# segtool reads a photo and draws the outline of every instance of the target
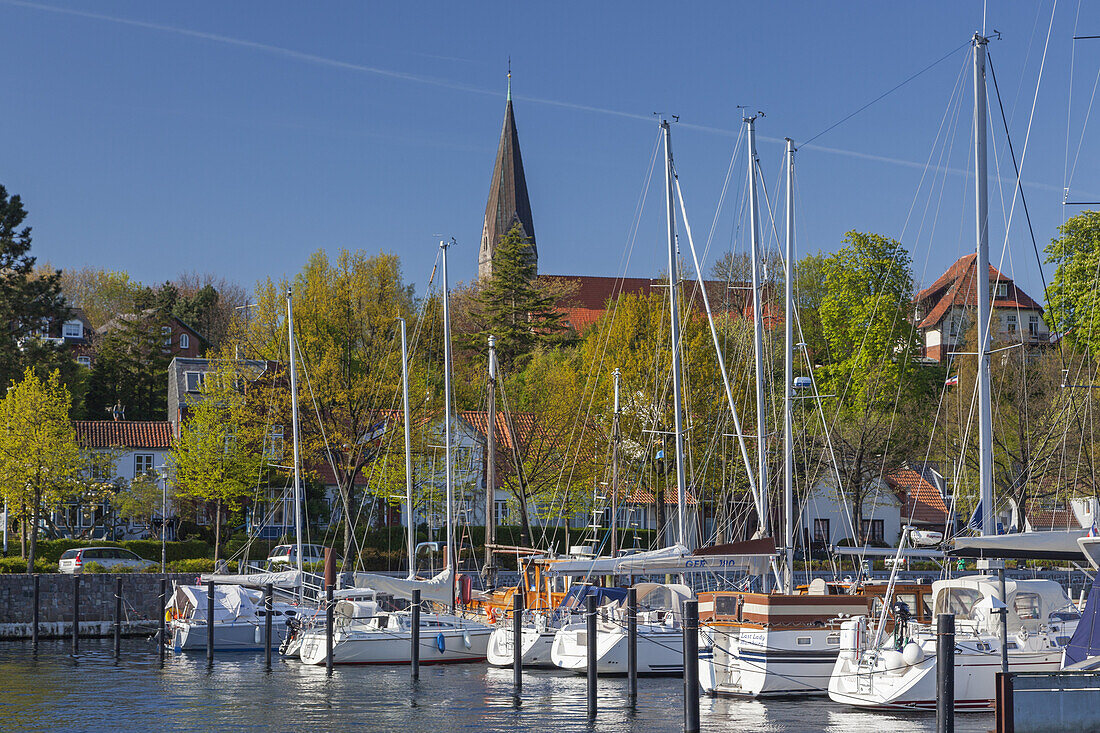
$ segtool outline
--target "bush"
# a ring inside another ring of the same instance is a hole
[[[92,561],[86,564],[82,565],[82,572],[86,574],[100,574],[107,573],[108,569],[100,563]]]
[[[159,561],[161,550],[160,540],[151,539],[118,541],[102,540],[56,539],[58,540],[39,540],[37,544],[37,556],[45,560],[57,562],[66,550],[75,548],[109,546],[125,548],[145,559]],[[168,561],[210,557],[212,553],[210,546],[201,540],[186,540],[188,541],[166,543],[166,553]]]
[[[191,559],[184,559],[169,563],[167,568],[168,572],[183,573],[209,573],[214,571],[214,563],[213,559],[207,558],[193,558]]]
[[[0,573],[7,574],[19,574],[26,573],[27,563],[25,559],[17,557],[0,558]],[[34,569],[35,573],[59,573],[57,562],[50,562],[42,558],[36,558]]]

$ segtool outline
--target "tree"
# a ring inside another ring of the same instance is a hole
[[[191,272],[181,274],[174,282],[180,301],[174,312],[177,317],[199,331],[214,350],[221,347],[232,334],[235,325],[243,318],[247,318],[249,297],[248,292],[238,284],[216,274]]]
[[[215,505],[215,560],[219,559],[222,524],[227,512],[238,510],[261,482],[264,465],[264,442],[268,431],[259,411],[248,399],[244,376],[236,363],[223,361],[203,382],[200,399],[191,408],[191,413],[180,428],[180,435],[172,449],[170,462],[179,496]]]
[[[30,518],[30,537],[27,572],[33,572],[41,514],[45,505],[52,505],[76,492],[87,464],[76,441],[75,431],[69,417],[72,398],[55,370],[46,380],[40,379],[33,369],[27,368],[22,381],[12,386],[0,404],[0,490],[10,506],[17,507],[23,526]]]
[[[118,519],[125,521],[134,521],[151,527],[159,521],[165,521],[164,511],[164,501],[173,502],[177,492],[175,485],[169,482],[163,487],[153,475],[141,474],[117,489],[110,497],[110,502]]]
[[[60,370],[67,384],[76,386],[76,367],[70,355],[58,345],[37,337],[42,330],[63,322],[70,315],[61,291],[61,271],[35,272],[35,258],[29,254],[32,240],[30,227],[21,227],[27,215],[19,195],[8,196],[7,190],[0,184],[0,323],[5,325],[0,331],[0,384],[8,384],[16,380],[27,367],[37,368],[42,379],[53,370]]]
[[[61,286],[65,298],[70,305],[81,308],[92,325],[97,328],[107,323],[118,314],[132,313],[137,310],[136,303],[145,288],[141,283],[131,279],[127,273],[119,271],[112,271],[91,267],[85,267],[80,269],[63,271],[61,277]]]
[[[365,468],[380,455],[377,447],[368,439],[378,424],[400,404],[400,349],[397,337],[396,317],[409,316],[413,308],[412,286],[404,283],[399,257],[385,253],[374,255],[342,250],[333,262],[321,251],[314,253],[293,281],[295,330],[301,369],[298,384],[301,415],[302,459],[306,467],[332,462],[344,520],[344,558],[351,563],[355,520],[359,510],[357,481]],[[268,281],[260,286],[248,331],[247,351],[251,357],[288,363],[285,294],[290,283]],[[429,391],[438,401],[441,389]]]
[[[165,348],[162,330],[169,322],[163,311],[148,309],[140,313],[122,315],[112,321],[97,344],[95,361],[88,377],[88,388],[85,398],[86,412],[91,419],[103,419],[117,403],[125,407],[125,418],[133,420],[166,420],[167,406],[167,373],[172,354]]]
[[[460,339],[465,347],[482,352],[489,334],[495,335],[498,360],[504,371],[511,371],[522,364],[538,345],[562,342],[566,328],[562,321],[564,315],[556,309],[557,298],[540,288],[536,280],[537,268],[535,261],[529,256],[530,239],[524,236],[521,225],[516,223],[502,239],[494,253],[492,274],[473,298],[471,318],[473,329]]]
[[[1065,334],[1068,341],[1096,355],[1100,354],[1100,289],[1096,286],[1100,278],[1100,212],[1086,211],[1069,220],[1059,228],[1060,237],[1053,239],[1045,249],[1047,261],[1057,265],[1051,286],[1048,291],[1049,303],[1048,315],[1052,332]]]
[[[849,231],[844,247],[824,260],[825,288],[820,307],[821,328],[830,359],[819,372],[818,384],[822,392],[835,396],[830,437],[844,491],[851,506],[856,542],[863,543],[863,502],[876,492],[876,482],[919,454],[923,443],[923,427],[939,370],[922,372],[914,357],[920,352],[917,332],[908,317],[913,291],[910,257],[900,242],[878,235]]]

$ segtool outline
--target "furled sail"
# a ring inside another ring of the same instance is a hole
[[[213,582],[217,584],[238,585],[258,588],[269,584],[278,588],[296,588],[301,585],[301,578],[298,570],[287,570],[276,572],[265,572],[246,574],[227,574],[205,573],[200,576],[200,582],[204,583]]]
[[[452,599],[454,576],[453,571],[449,567],[428,580],[410,579],[405,579],[369,573],[355,573],[355,583],[359,586],[368,586],[380,593],[388,593],[401,598],[411,599],[413,590],[420,589],[422,600],[427,600],[449,604]]]

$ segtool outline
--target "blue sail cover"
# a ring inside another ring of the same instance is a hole
[[[1090,592],[1081,618],[1069,643],[1065,648],[1063,666],[1077,663],[1094,656],[1100,655],[1100,583],[1095,583]]]

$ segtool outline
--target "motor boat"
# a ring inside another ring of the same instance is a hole
[[[287,621],[296,618],[301,610],[297,605],[276,600],[272,605],[271,638],[265,639],[266,614],[261,591],[234,585],[214,585],[214,650],[219,651],[243,651],[263,649],[267,646],[278,648],[286,633]],[[208,644],[208,588],[204,586],[178,584],[166,605],[165,613],[171,648],[184,651],[206,649]]]
[[[1059,583],[1049,580],[1005,580],[1004,601],[999,580],[992,576],[971,576],[933,583],[934,613],[931,625],[912,624],[899,618],[893,636],[873,631],[875,622],[866,616],[856,617],[841,624],[839,652],[829,683],[829,696],[834,701],[862,707],[896,709],[935,709],[937,667],[935,622],[940,613],[955,614],[955,709],[985,711],[993,707],[995,696],[995,673],[1001,670],[1001,612],[1007,613],[1007,650],[1009,671],[1055,671],[1061,667],[1064,647],[1068,644],[1081,616]]]
[[[676,584],[640,583],[635,586],[638,599],[637,626],[637,671],[640,676],[681,675],[683,671],[683,603],[695,596],[687,586]],[[624,602],[610,601],[597,610],[597,674],[626,674],[628,670],[628,639]],[[587,671],[587,620],[566,624],[556,632],[550,658],[557,667],[580,673]]]

